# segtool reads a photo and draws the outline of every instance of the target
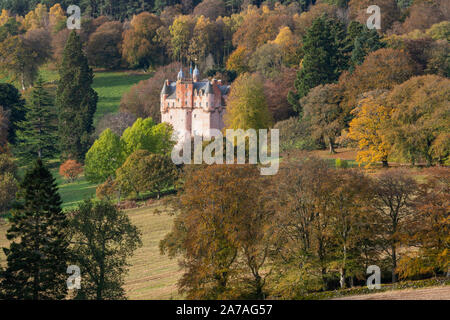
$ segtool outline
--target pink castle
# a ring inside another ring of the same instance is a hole
[[[199,81],[199,71],[196,66],[190,78],[185,78],[182,69],[178,74],[176,82],[166,80],[161,92],[161,112],[162,122],[171,123],[175,132],[177,141],[181,142],[195,135],[209,137],[211,128],[221,130],[224,128],[223,116],[226,108],[226,100],[230,87],[227,85],[222,85],[220,80],[207,80]]]

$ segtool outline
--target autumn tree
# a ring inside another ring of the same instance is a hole
[[[408,253],[400,260],[397,268],[400,278],[405,278],[432,273],[436,276],[440,274],[446,274],[449,268],[448,249],[450,245],[450,219],[448,213],[448,208],[450,205],[448,195],[450,191],[450,178],[448,169],[440,168],[442,169],[436,169],[426,178],[425,182],[420,184],[417,198],[414,201],[414,209],[417,213],[408,234],[403,240],[407,245],[411,245],[418,248],[418,251]]]
[[[334,146],[336,138],[340,135],[341,131],[345,126],[345,122],[344,120],[345,114],[341,108],[340,104],[342,97],[339,86],[333,84],[329,84],[327,85],[321,85],[312,89],[306,97],[302,98],[300,102],[303,107],[303,121],[306,121],[310,123],[313,135],[316,139],[322,137],[328,142],[330,153],[335,153]]]
[[[191,16],[187,15],[181,15],[174,19],[172,24],[169,28],[171,39],[171,51],[173,58],[179,61],[187,61],[188,57],[188,52],[194,29],[196,22],[195,18]]]
[[[132,114],[123,112],[118,112],[116,113],[109,113],[103,116],[98,122],[96,126],[95,135],[98,138],[106,129],[110,129],[112,132],[120,137],[127,128],[132,126],[137,119],[137,117]]]
[[[328,204],[331,211],[331,217],[333,229],[332,234],[337,246],[333,254],[334,258],[333,264],[338,269],[340,286],[342,288],[346,288],[346,280],[350,273],[365,273],[365,270],[358,265],[360,261],[360,241],[367,237],[365,225],[370,225],[372,221],[369,219],[364,220],[370,210],[371,191],[368,187],[371,183],[363,174],[356,171],[340,170],[332,177],[333,185],[333,189]]]
[[[449,79],[433,75],[415,77],[395,87],[387,98],[387,102],[392,108],[392,130],[390,130],[390,137],[395,152],[403,158],[410,161],[414,164],[421,159],[425,159],[428,166],[437,161],[443,163],[449,155],[448,144],[449,146],[449,125],[450,121],[449,117],[450,83]]]
[[[92,34],[91,33],[87,47],[86,52],[90,65],[97,67],[101,67],[109,69],[113,69],[118,68],[121,64],[122,57],[121,53],[122,41],[122,30],[123,28],[122,23],[116,21],[114,22],[107,22],[102,25]]]
[[[123,39],[122,55],[129,64],[134,67],[142,67],[146,69],[151,66],[154,66],[161,63],[164,59],[164,51],[157,37],[157,30],[162,24],[161,20],[153,14],[146,12],[140,14],[133,17],[130,24],[130,28],[124,32]]]
[[[297,34],[301,37],[304,37],[306,33],[308,28],[310,28],[315,20],[325,14],[329,17],[334,18],[338,18],[337,11],[337,7],[329,4],[321,2],[314,5],[310,7],[308,11],[304,11],[299,14],[293,16],[293,20],[295,29],[295,34]]]
[[[134,193],[139,198],[140,193],[144,192],[149,190],[145,175],[143,174],[146,169],[146,164],[144,159],[150,156],[150,152],[146,150],[137,150],[131,154],[130,154],[121,167],[117,169],[116,176],[116,184],[120,187],[120,191],[127,195]]]
[[[433,25],[440,22],[445,20],[446,18],[444,14],[441,10],[440,5],[437,1],[433,1],[419,0],[415,1],[409,9],[409,15],[405,20],[402,27],[405,32],[410,32],[416,30],[423,30],[427,29]]]
[[[363,93],[378,89],[391,89],[396,85],[401,83],[407,80],[417,72],[417,67],[410,57],[402,51],[389,48],[383,48],[369,54],[361,65],[355,67],[355,69],[352,73],[344,72],[339,79],[339,84],[343,87],[344,97],[342,105],[345,112],[349,112],[356,106],[358,101]]]
[[[258,75],[246,73],[240,76],[233,82],[227,102],[227,106],[228,110],[224,119],[226,127],[230,129],[244,129],[242,130],[253,129],[257,130],[270,127],[272,122],[271,116],[268,109],[264,94],[264,89],[262,81]]]
[[[180,213],[177,217],[173,229],[160,243],[161,252],[173,257],[179,253],[183,255],[182,264],[185,268],[185,272],[179,282],[179,290],[191,298],[251,297],[260,299],[264,297],[266,269],[271,241],[271,211],[263,209],[263,201],[258,201],[262,195],[261,177],[257,168],[251,165],[213,165],[188,173],[179,205]]]
[[[174,186],[178,177],[178,172],[176,167],[171,159],[168,155],[155,154],[151,154],[143,159],[142,160],[144,163],[144,169],[141,173],[145,180],[148,191],[156,192],[158,200],[162,192]]]
[[[392,276],[392,282],[397,282],[397,265],[399,257],[399,245],[404,234],[407,233],[414,218],[413,201],[417,193],[417,185],[413,178],[409,177],[405,171],[391,169],[387,172],[383,172],[374,178],[372,189],[373,207],[376,213],[376,218],[375,223],[377,231],[377,235],[381,237],[382,241],[381,245],[385,253],[388,254]]]
[[[279,74],[270,79],[265,79],[264,84],[264,92],[268,108],[273,118],[274,122],[287,119],[295,114],[291,104],[288,102],[287,97],[289,91],[293,90],[293,85],[296,75],[295,69],[291,68],[282,68]]]
[[[388,134],[390,126],[389,122],[390,120],[392,109],[384,104],[382,98],[377,99],[373,96],[379,95],[383,95],[382,91],[376,91],[361,100],[356,108],[352,112],[354,118],[349,125],[349,138],[355,140],[358,144],[358,151],[356,160],[360,163],[366,163],[370,165],[381,161],[384,167],[388,167],[388,161],[392,146],[388,138]]]
[[[274,292],[293,298],[298,297],[306,292],[326,288],[329,281],[327,274],[331,260],[331,256],[333,244],[330,231],[331,217],[327,208],[333,189],[332,179],[334,175],[328,165],[324,161],[314,159],[303,159],[299,162],[293,163],[285,162],[281,165],[279,174],[274,176],[277,195],[276,208],[276,223],[277,227],[275,236],[281,244],[279,253],[274,257],[275,269],[280,276],[276,281],[278,289]]]
[[[204,0],[199,3],[194,9],[193,14],[197,16],[203,16],[212,20],[215,20],[217,17],[226,15],[225,14],[225,1],[221,0]]]
[[[101,201],[85,200],[76,210],[70,221],[74,258],[75,262],[80,268],[83,275],[83,283],[80,289],[76,289],[76,299],[110,300],[125,299],[124,281],[129,265],[129,259],[134,253],[136,249],[142,246],[141,233],[131,222],[127,214],[117,209],[114,205],[107,201]]]
[[[47,61],[51,54],[50,49],[50,34],[44,29],[33,29],[22,35],[11,36],[5,39],[0,47],[0,64],[3,72],[10,76],[12,80],[18,80],[23,90],[32,85],[38,74],[39,67]]]
[[[161,89],[165,80],[175,79],[180,69],[181,64],[177,62],[174,62],[166,66],[162,66],[157,68],[153,76],[147,80],[143,80],[131,87],[130,90],[123,95],[120,104],[120,111],[129,113],[137,117],[145,118],[150,117],[157,123],[161,123],[160,105],[161,93]]]
[[[140,192],[148,191],[155,192],[159,200],[162,191],[174,186],[178,175],[176,167],[168,155],[153,154],[145,150],[137,150],[129,156],[125,162],[117,171],[117,183],[125,194],[135,193],[139,197]]]
[[[278,75],[282,72],[283,58],[283,53],[281,48],[278,44],[272,43],[268,43],[259,47],[254,53],[249,60],[249,66],[252,71],[256,71],[262,75],[266,78],[272,78]]]
[[[64,177],[70,182],[74,182],[79,176],[83,171],[82,165],[76,161],[74,160],[70,160],[70,159],[61,164],[61,165],[59,169],[59,174]]]

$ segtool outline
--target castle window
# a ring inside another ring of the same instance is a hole
[[[194,114],[194,118],[196,118],[196,114]]]
[[[208,107],[208,102],[206,102],[206,107]]]

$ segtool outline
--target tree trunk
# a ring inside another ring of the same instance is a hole
[[[392,245],[392,283],[395,283],[397,281],[396,272],[397,263],[396,250],[395,245]]]
[[[334,148],[334,144],[332,140],[330,138],[329,144],[329,148],[330,154],[335,154],[336,152]]]
[[[382,166],[386,168],[389,166],[388,163],[388,161],[386,160],[382,160]]]

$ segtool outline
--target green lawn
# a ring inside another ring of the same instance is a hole
[[[99,94],[99,100],[97,106],[97,112],[94,119],[94,125],[104,114],[111,113],[118,111],[121,98],[123,94],[129,90],[131,86],[142,80],[150,78],[152,74],[145,74],[131,73],[126,71],[124,72],[96,72],[95,74],[93,86],[94,90]]]

